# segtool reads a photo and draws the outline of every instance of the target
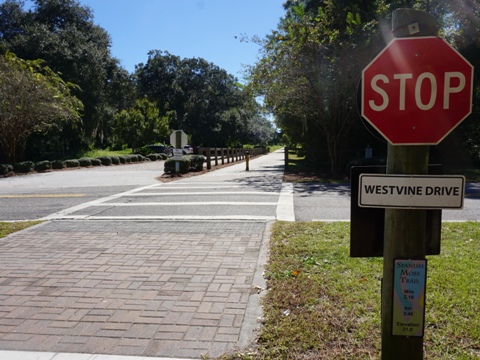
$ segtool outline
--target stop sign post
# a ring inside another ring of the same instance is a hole
[[[391,41],[383,51],[362,71],[362,116],[384,136],[392,145],[436,145],[443,139],[472,112],[473,67],[466,59],[441,38],[430,36],[425,37],[397,38]]]
[[[392,17],[392,32],[396,37],[362,72],[362,116],[388,140],[387,174],[428,175],[429,145],[436,145],[443,139],[472,112],[473,68],[462,56],[436,35],[436,19],[427,13],[410,9],[396,9]],[[414,336],[402,335],[397,332],[393,308],[396,284],[394,278],[395,263],[406,261],[425,262],[426,250],[427,216],[425,210],[391,209],[385,208],[381,318],[382,360],[423,360],[423,332]],[[417,325],[423,327],[423,318]],[[408,325],[408,315],[404,322]]]

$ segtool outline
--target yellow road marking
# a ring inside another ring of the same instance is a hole
[[[82,197],[86,195],[87,194],[20,194],[16,195],[0,195],[0,198],[56,198],[75,197]]]

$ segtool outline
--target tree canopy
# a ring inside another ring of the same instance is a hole
[[[264,96],[266,106],[274,115],[277,125],[292,144],[299,144],[307,148],[315,147],[317,155],[324,149],[330,160],[330,172],[342,173],[345,167],[346,156],[352,148],[361,148],[377,140],[368,132],[373,130],[362,124],[357,103],[361,71],[391,39],[391,12],[397,8],[404,7],[431,12],[437,17],[441,35],[446,38],[474,63],[479,62],[478,49],[479,10],[478,1],[449,1],[443,0],[391,1],[383,0],[371,1],[289,0],[284,3],[286,13],[275,30],[264,39],[257,40],[262,46],[262,57],[251,70],[249,87],[255,94]],[[471,120],[463,134],[472,143],[472,128],[479,129]]]
[[[7,0],[0,5],[0,49],[8,50],[27,60],[43,59],[52,70],[61,74],[63,80],[78,85],[74,93],[84,103],[83,126],[75,129],[64,129],[64,141],[67,143],[60,145],[67,148],[77,148],[101,143],[105,133],[111,133],[113,117],[110,112],[119,110],[125,99],[106,95],[114,93],[113,89],[121,90],[120,93],[132,91],[123,89],[132,85],[125,81],[129,74],[120,67],[117,60],[111,56],[110,49],[111,44],[110,37],[104,29],[94,24],[92,11],[88,7],[82,6],[75,0],[35,0],[33,9],[24,10],[24,2],[20,0]]]
[[[235,78],[219,67],[200,58],[190,58],[182,59],[167,52],[156,50],[150,52],[148,60],[145,64],[140,64],[136,67],[135,78],[136,84],[139,94],[156,103],[162,116],[168,116],[170,120],[170,128],[183,130],[190,135],[195,145],[212,146],[224,146],[253,141],[253,134],[256,128],[266,126],[258,114],[260,110],[252,96],[237,83]],[[269,126],[272,132],[274,127]]]

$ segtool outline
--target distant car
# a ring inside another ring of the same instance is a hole
[[[193,147],[189,145],[185,145],[183,148],[183,154],[186,155],[193,154],[194,152],[194,151]]]

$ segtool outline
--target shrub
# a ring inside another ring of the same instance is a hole
[[[112,164],[116,165],[120,164],[120,160],[118,156],[111,156]]]
[[[97,158],[93,158],[92,160],[91,158],[91,162],[92,166],[101,166],[102,164],[101,160]]]
[[[147,145],[140,148],[135,150],[135,151],[144,156],[148,155],[154,152],[153,151],[148,145]]]
[[[190,160],[191,163],[190,168],[195,171],[199,171],[203,170],[203,163],[206,162],[206,157],[202,155],[187,155],[189,156],[185,156]]]
[[[80,165],[80,164],[79,160],[75,159],[68,159],[70,160],[65,160],[65,162],[64,162],[66,167],[69,168],[79,167]]]
[[[121,164],[125,164],[129,162],[129,158],[128,155],[121,155],[123,156],[119,156],[119,160]]]
[[[87,157],[83,157],[78,160],[80,164],[80,166],[85,167],[91,166],[92,165],[91,162],[92,158]]]
[[[184,156],[182,160],[180,161],[176,161],[172,158],[165,161],[164,166],[164,172],[167,173],[174,173],[175,171],[175,163],[178,162],[179,164],[179,172],[183,174],[188,173],[189,169],[190,169],[191,163],[187,156]]]
[[[159,160],[159,155],[157,154],[147,154],[146,157],[148,159],[151,161],[154,161]]]
[[[100,160],[101,164],[105,166],[110,166],[112,164],[112,160],[111,157],[107,156],[100,156],[96,158],[99,160]]]
[[[149,154],[145,157],[152,161],[161,160],[165,160],[167,159],[167,155],[163,153],[152,153],[154,154]]]
[[[43,161],[42,161],[35,163],[34,168],[35,171],[37,172],[41,172],[52,169],[50,161],[46,160]]]
[[[65,168],[65,165],[63,161],[59,160],[55,160],[51,162],[51,165],[53,169],[61,169]]]
[[[18,173],[25,173],[32,172],[34,169],[34,163],[31,161],[24,161],[26,162],[22,162],[14,164],[13,167],[14,171]]]
[[[132,157],[136,157],[137,162],[142,162],[146,159],[145,158],[143,155],[139,154],[133,154]]]
[[[0,164],[0,175],[6,175],[12,172],[13,172],[13,166],[9,164]]]

